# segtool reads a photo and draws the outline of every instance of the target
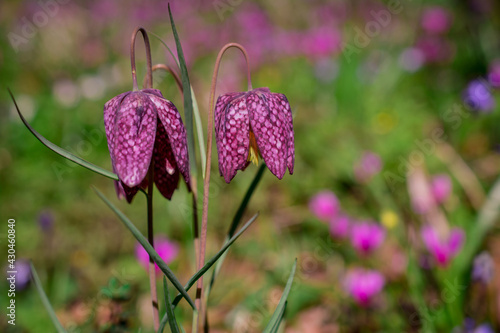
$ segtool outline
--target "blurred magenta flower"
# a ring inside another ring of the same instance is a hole
[[[424,36],[419,39],[416,44],[416,47],[421,51],[424,56],[426,63],[439,63],[448,61],[452,59],[454,55],[455,51],[454,44],[449,41],[441,36]]]
[[[309,202],[309,208],[311,211],[317,218],[326,222],[336,218],[338,213],[340,209],[340,205],[336,195],[333,192],[325,190],[318,193],[311,198]]]
[[[442,203],[446,201],[451,193],[452,188],[452,184],[451,180],[449,176],[445,174],[440,174],[433,177],[431,181],[431,190],[434,197],[437,203]]]
[[[357,251],[359,253],[363,255],[367,255],[371,253],[379,247],[383,242],[385,240],[386,232],[384,227],[374,222],[365,221],[356,223],[351,226],[351,242],[353,246]]]
[[[348,236],[350,229],[350,220],[348,216],[343,214],[340,214],[330,219],[329,226],[330,234],[335,238],[344,238]]]
[[[154,239],[154,245],[155,249],[158,254],[168,266],[178,255],[179,247],[176,243],[169,240],[163,236],[156,236]],[[149,256],[145,249],[141,245],[140,243],[136,243],[135,250],[135,254],[136,258],[141,265],[147,270],[149,265]],[[155,270],[158,275],[161,271],[155,263]]]
[[[490,65],[490,68],[488,76],[488,80],[491,86],[496,89],[500,88],[500,61],[497,60]]]
[[[341,50],[341,46],[342,40],[341,34],[336,28],[330,27],[322,27],[320,28],[314,28],[307,31],[303,34],[302,39],[302,49],[305,55],[313,59],[321,59],[332,55],[337,53]]]
[[[360,268],[354,268],[348,271],[344,279],[344,286],[346,290],[360,306],[366,307],[370,304],[375,296],[382,291],[385,283],[385,278],[381,273],[375,270],[368,270]]]
[[[475,257],[473,264],[472,275],[472,279],[474,280],[483,282],[484,284],[488,284],[492,279],[494,275],[494,269],[495,265],[493,259],[489,253],[484,251]]]
[[[154,181],[159,191],[165,198],[170,199],[178,185],[179,173],[183,176],[188,188],[190,188],[189,167],[186,132],[181,117],[174,104],[164,98],[159,90],[153,89],[142,89],[144,90],[123,93],[115,97],[106,103],[104,109],[104,118],[107,140],[113,168],[121,181],[114,183],[119,198],[126,197],[127,201],[131,202],[140,187],[147,187],[146,177],[152,161],[154,161]]]
[[[470,82],[466,88],[463,94],[463,100],[465,104],[474,111],[483,112],[485,113],[490,112],[495,108],[495,102],[491,92],[489,86],[486,82],[481,79],[477,79]]]
[[[437,262],[439,266],[446,267],[450,261],[461,249],[465,240],[465,232],[460,228],[452,228],[446,238],[441,238],[437,231],[431,225],[422,226],[421,236],[426,247]]]
[[[440,34],[444,33],[448,31],[451,25],[452,18],[451,17],[451,13],[442,7],[438,6],[433,6],[425,9],[422,14],[421,23],[422,27],[427,33],[434,34]]]
[[[278,179],[282,179],[287,169],[293,174],[295,156],[294,151],[294,135],[292,115],[289,103],[285,95],[277,93],[271,93],[268,88],[258,88],[247,92],[222,94],[218,99],[215,110],[215,130],[220,174],[228,184],[235,177],[237,170],[243,170],[252,162],[258,164],[260,154],[269,169]]]
[[[368,151],[369,152],[364,152],[362,156],[359,161],[355,164],[354,169],[354,174],[356,179],[360,182],[367,182],[382,169],[382,161],[379,155]]]
[[[45,232],[52,230],[54,222],[54,216],[52,212],[53,211],[46,209],[48,210],[43,210],[39,213],[38,218],[38,224],[41,230]]]

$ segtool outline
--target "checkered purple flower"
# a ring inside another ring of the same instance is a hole
[[[130,204],[139,187],[147,188],[147,174],[152,161],[154,161],[153,179],[159,191],[165,198],[170,199],[179,182],[179,174],[181,173],[189,189],[190,181],[186,131],[179,113],[174,104],[164,98],[159,90],[153,89],[142,89],[144,90],[123,93],[115,97],[106,103],[104,107],[104,118],[106,134],[114,173],[118,175],[119,181],[114,183],[119,198],[125,197]]]
[[[271,92],[268,88],[258,88],[247,92],[222,94],[218,99],[215,110],[215,127],[220,173],[228,184],[233,179],[238,170],[244,170],[252,161],[257,165],[260,154],[269,169],[277,178],[282,179],[287,169],[293,174],[295,156],[294,151],[294,133],[290,105],[285,95]]]

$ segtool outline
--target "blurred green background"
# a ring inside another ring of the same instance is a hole
[[[452,169],[453,162],[439,151],[443,142],[467,164],[486,193],[499,175],[500,116],[496,105],[484,111],[462,103],[469,81],[480,79],[488,84],[493,101],[499,96],[487,77],[500,57],[500,16],[498,2],[483,0],[453,1],[276,1],[218,0],[205,2],[173,0],[171,4],[204,125],[206,121],[210,84],[216,53],[226,42],[241,42],[249,52],[254,87],[267,87],[288,97],[294,116],[296,158],[294,175],[278,180],[267,170],[249,206],[247,216],[260,212],[257,222],[232,246],[208,305],[213,332],[260,332],[274,309],[295,257],[299,258],[297,277],[289,299],[286,332],[419,332],[422,324],[411,319],[418,306],[408,292],[407,270],[392,271],[396,256],[406,256],[409,246],[407,230],[419,220],[412,211],[405,181],[408,169],[425,167],[429,174],[448,173],[453,178],[454,192],[444,208],[451,224],[472,230],[477,210],[461,188],[461,179]],[[54,1],[5,1],[0,4],[0,206],[2,221],[0,228],[0,268],[7,264],[7,218],[16,218],[16,257],[32,259],[59,318],[71,332],[90,331],[150,330],[148,275],[134,257],[135,240],[89,187],[94,184],[123,210],[142,232],[146,234],[146,199],[139,194],[131,205],[117,201],[112,182],[62,159],[41,145],[20,122],[6,88],[11,89],[24,115],[33,127],[52,142],[100,166],[111,169],[102,118],[103,103],[132,87],[129,54],[130,35],[137,24],[160,36],[170,47],[174,47],[166,1]],[[399,224],[389,232],[385,246],[374,258],[358,258],[348,242],[331,239],[327,225],[316,219],[307,208],[310,197],[325,188],[336,193],[344,211],[360,219],[380,220],[385,211],[397,212]],[[195,270],[189,194],[182,183],[170,203],[155,195],[155,231],[180,244],[180,253],[170,266],[184,282]],[[219,250],[230,222],[258,167],[251,165],[228,185],[220,178],[214,149],[209,217],[208,253]],[[370,310],[357,308],[342,288],[341,277],[346,268],[359,262],[381,269],[388,279],[380,305]],[[1,332],[52,332],[53,327],[33,287],[16,292],[17,326],[7,325],[5,315],[0,318]],[[477,313],[473,304],[465,303],[463,316],[499,327],[500,279],[498,273],[485,290],[472,290],[468,301],[489,305]],[[218,83],[217,94],[246,89],[246,69],[238,51],[229,51],[223,60]],[[352,169],[366,150],[380,155],[384,168],[368,183],[357,180]],[[423,12],[437,6],[447,12],[449,27],[433,35],[423,24]],[[171,76],[155,72],[155,87],[182,110],[182,99]],[[499,263],[500,245],[497,225],[480,244]],[[151,36],[153,63],[175,64],[157,39]],[[141,38],[137,40],[138,78],[146,72]],[[183,303],[178,317],[189,327],[190,311]],[[0,304],[5,310],[7,282],[2,278]],[[40,215],[53,219],[52,228],[40,225]],[[437,293],[429,277],[426,290],[431,294]],[[436,128],[444,133],[435,140]]]

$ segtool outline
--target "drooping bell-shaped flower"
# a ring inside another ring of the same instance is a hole
[[[344,289],[348,292],[358,305],[365,307],[370,305],[375,296],[381,292],[385,284],[385,278],[381,273],[375,270],[369,270],[361,268],[352,268],[347,273],[344,279]]]
[[[104,107],[104,120],[106,133],[113,169],[119,178],[119,182],[115,182],[115,187],[120,198],[125,196],[129,203],[140,188],[147,187],[147,175],[152,162],[153,164],[153,180],[161,194],[166,198],[170,199],[179,182],[179,173],[182,175],[190,190],[189,166],[186,131],[179,113],[174,104],[164,98],[159,90],[153,89],[144,89],[142,90],[123,93],[115,97],[106,103]]]
[[[378,248],[383,242],[385,240],[386,232],[384,227],[374,222],[368,221],[364,221],[352,225],[351,230],[351,242],[353,246],[359,254],[364,255],[370,254]]]
[[[293,173],[295,155],[294,150],[294,134],[291,109],[288,101],[285,95],[271,92],[268,88],[257,88],[247,92],[222,94],[217,101],[215,111],[215,129],[220,173],[228,184],[232,180],[238,170],[244,170],[250,162],[258,163],[260,155],[269,169],[278,179],[282,179],[288,167],[289,174]]]

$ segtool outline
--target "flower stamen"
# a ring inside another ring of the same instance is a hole
[[[257,146],[256,140],[253,131],[250,131],[250,144],[248,157],[247,161],[249,161],[255,164],[256,165],[258,165],[259,161],[259,154],[260,156],[259,150]]]

